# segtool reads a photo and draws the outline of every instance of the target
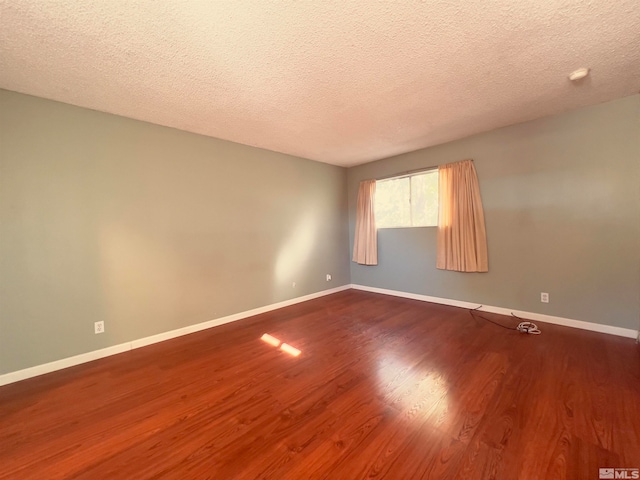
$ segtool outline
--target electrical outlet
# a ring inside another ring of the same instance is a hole
[[[545,292],[541,292],[541,297],[540,301],[543,303],[549,303],[549,294]]]
[[[331,274],[326,274],[326,281],[328,282],[332,280],[332,278]]]
[[[104,333],[105,330],[104,325],[104,321],[99,321],[94,323],[94,332],[95,334],[99,334]]]
[[[292,288],[296,288],[296,282],[292,282]]]

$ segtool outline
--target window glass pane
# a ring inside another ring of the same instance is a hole
[[[377,228],[406,227],[411,226],[410,213],[410,179],[408,177],[382,181],[376,183],[375,209],[376,223]]]
[[[436,226],[438,218],[438,177],[437,170],[422,174],[415,175],[410,177],[411,183],[411,205],[413,222],[413,226]]]
[[[436,226],[438,218],[438,170],[432,170],[427,172],[379,181],[376,184],[376,192],[375,211],[377,228],[419,227],[428,226]]]

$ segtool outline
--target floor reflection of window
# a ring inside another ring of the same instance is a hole
[[[266,333],[262,335],[261,340],[275,347],[279,347],[281,351],[285,352],[295,357],[299,356],[302,351],[286,343],[281,342],[279,339],[269,334]]]

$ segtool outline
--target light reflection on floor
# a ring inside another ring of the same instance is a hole
[[[381,397],[389,404],[404,412],[407,418],[423,424],[426,420],[433,426],[439,425],[446,419],[449,408],[448,385],[445,376],[437,370],[424,367],[416,367],[407,365],[400,360],[391,356],[385,356],[379,361],[377,371],[378,387]]]
[[[278,338],[266,333],[262,335],[261,340],[277,348],[279,346],[280,350],[291,355],[295,357],[299,356],[302,351],[286,343],[281,342]]]
[[[301,351],[292,346],[285,343],[283,343],[280,347],[281,350],[291,355],[296,357],[300,355]]]
[[[277,347],[281,344],[280,340],[266,333],[262,335],[261,340],[262,340],[271,345]]]

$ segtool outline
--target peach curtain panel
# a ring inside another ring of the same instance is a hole
[[[352,260],[357,263],[367,265],[377,265],[377,232],[375,224],[374,203],[375,198],[376,180],[365,180],[360,183],[358,193],[353,255]]]
[[[437,269],[467,272],[488,272],[488,258],[486,234],[484,215],[476,169],[472,160],[463,161],[439,166],[439,213],[437,243]]]

